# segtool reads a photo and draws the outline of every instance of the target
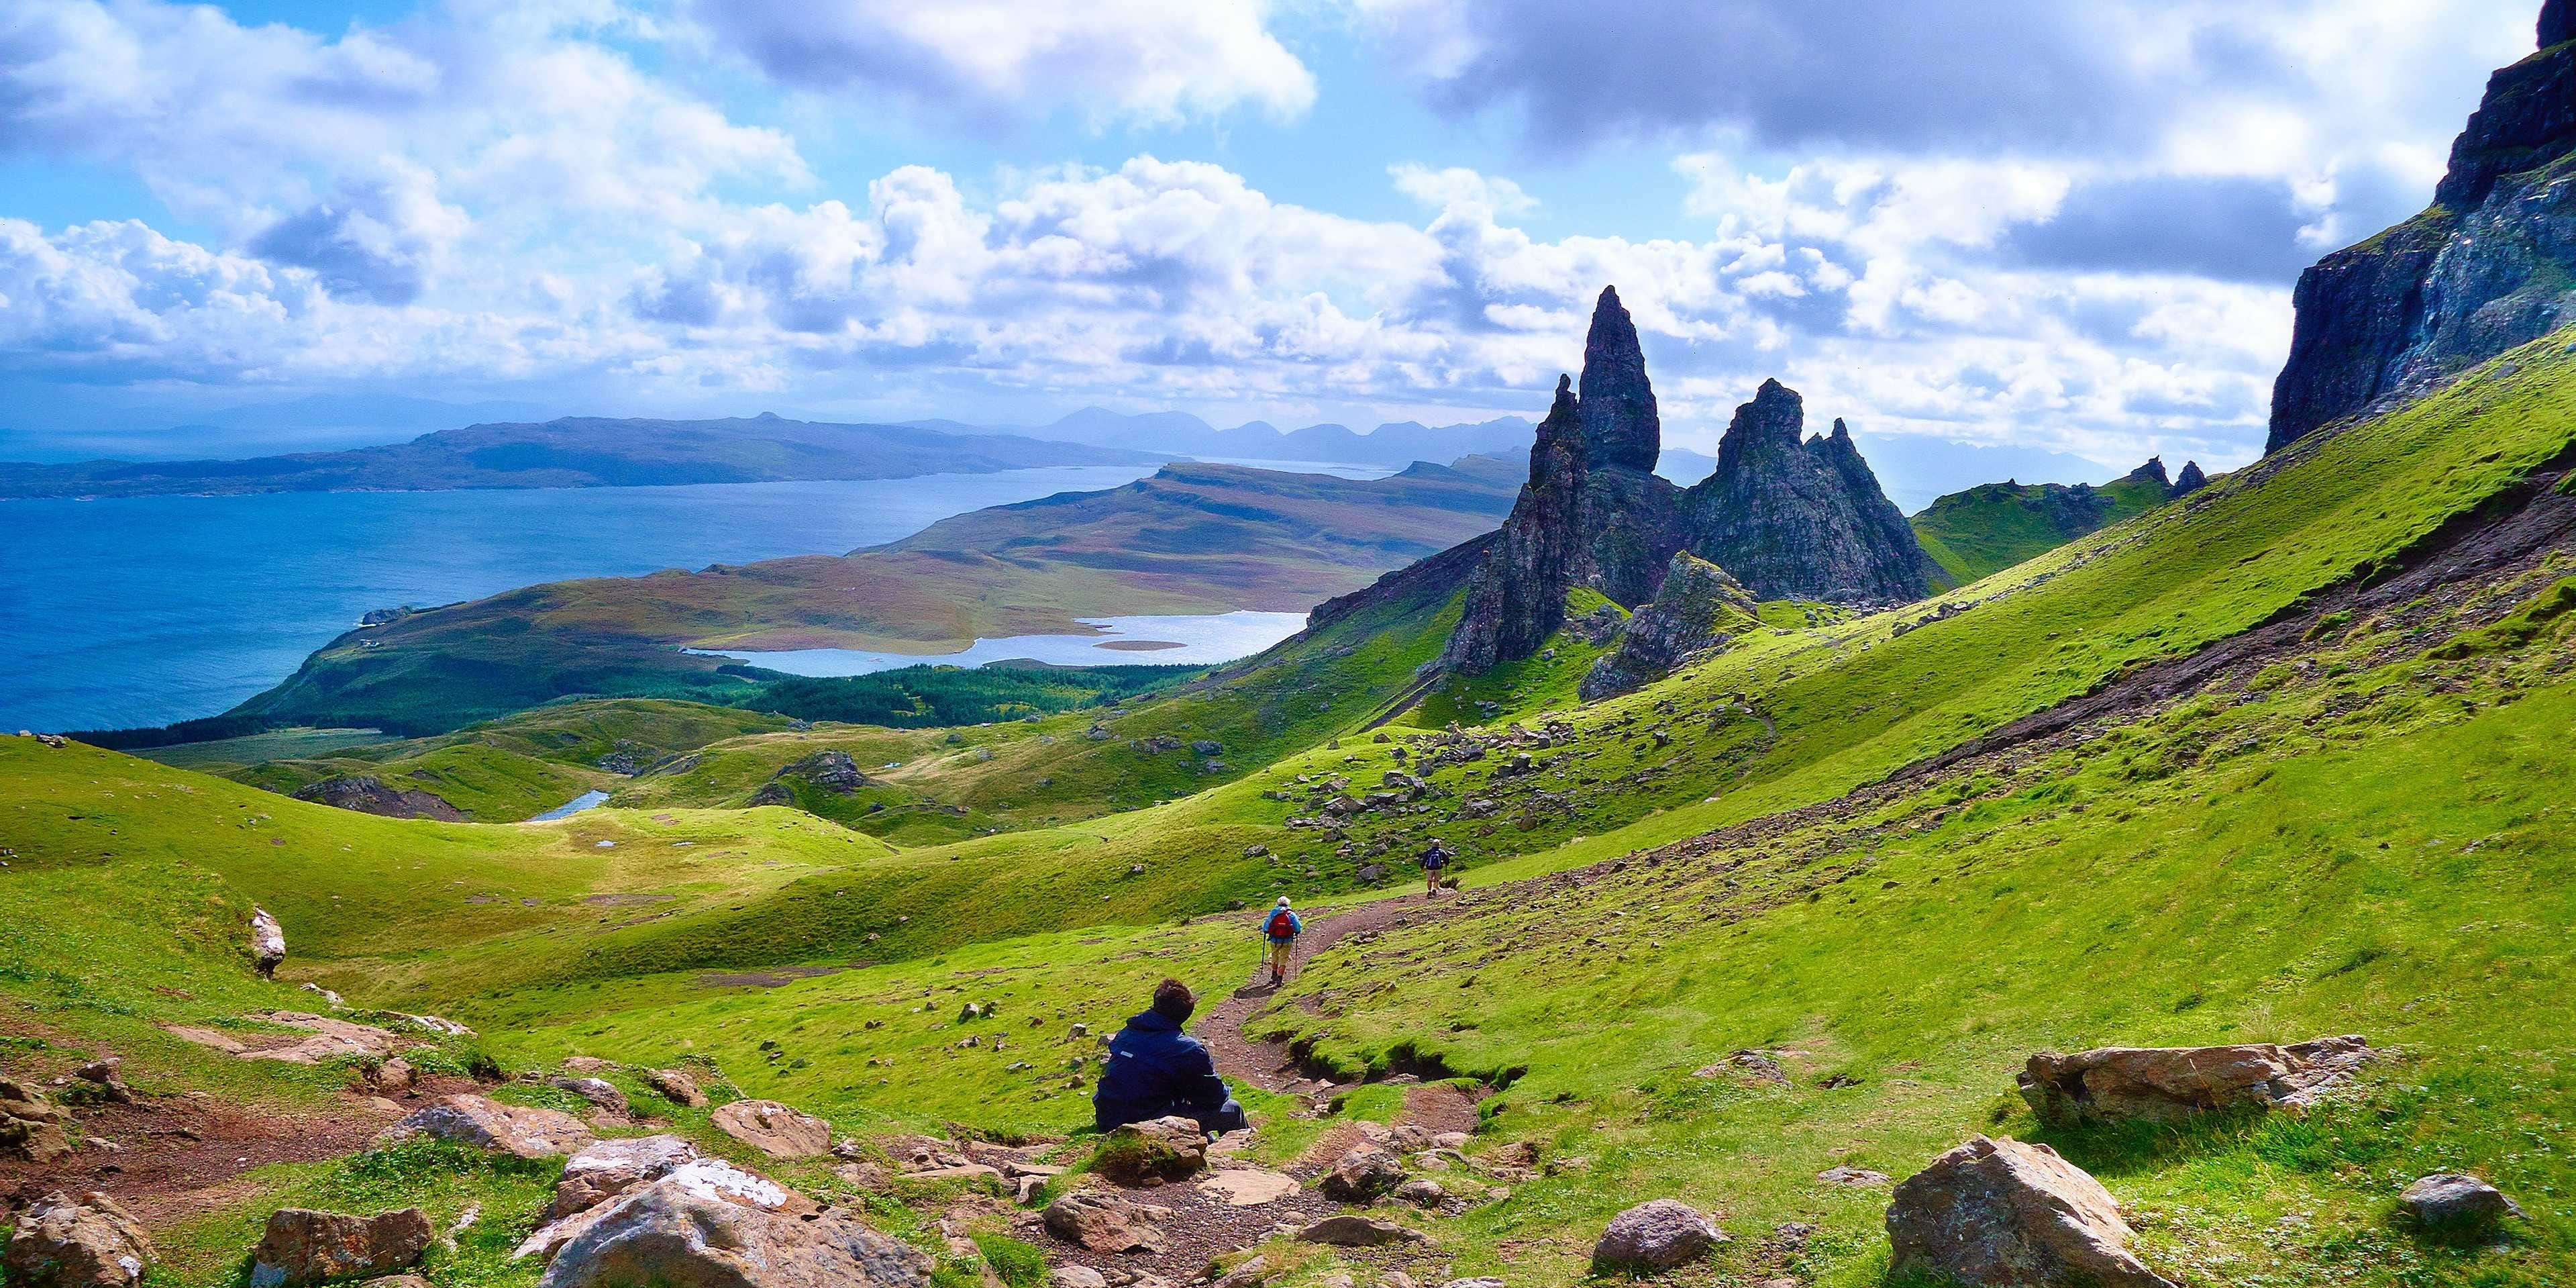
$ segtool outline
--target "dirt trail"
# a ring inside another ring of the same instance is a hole
[[[1247,1022],[1278,993],[1269,983],[1266,961],[1251,971],[1248,981],[1209,1014],[1200,1034],[1212,1051],[1219,1074],[1277,1092],[1313,1085],[1295,1066],[1287,1043],[1258,1040],[1247,1029]],[[1352,933],[1383,929],[1398,918],[1455,907],[1460,896],[1448,891],[1436,903],[1419,894],[1385,898],[1310,919],[1299,946],[1297,971],[1303,972],[1306,963]]]

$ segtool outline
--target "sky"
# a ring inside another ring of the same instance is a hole
[[[0,427],[12,445],[315,395],[415,397],[612,415],[792,415],[1038,425],[1081,407],[1192,411],[1215,423],[1451,422],[1543,413],[1557,374],[1577,364],[1593,298],[1615,283],[1642,330],[1671,445],[1711,449],[1732,408],[1774,375],[1865,431],[2232,466],[2257,456],[2301,267],[2422,208],[2488,73],[2532,49],[2536,0],[953,0],[243,0],[9,0],[0,6]],[[187,455],[208,430],[170,429],[146,451]]]

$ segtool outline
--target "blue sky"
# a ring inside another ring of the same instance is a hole
[[[2236,464],[2256,453],[2298,267],[2421,207],[2488,70],[2528,52],[2536,4],[2487,0],[1839,0],[1100,0],[1081,6],[996,0],[452,0],[175,6],[155,0],[17,0],[0,8],[0,424],[15,445],[180,423],[219,408],[317,395],[397,395],[619,414],[787,413],[1035,424],[1088,404],[1280,423],[1474,420],[1541,410],[1556,373],[1576,362],[1590,298],[1614,280],[1639,318],[1673,442],[1704,448],[1761,378],[1778,375],[1865,431]],[[176,433],[147,451],[217,450]]]

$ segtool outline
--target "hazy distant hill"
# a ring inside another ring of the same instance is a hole
[[[1156,453],[1202,457],[1381,465],[1400,468],[1416,461],[1448,461],[1471,455],[1518,455],[1527,451],[1534,435],[1534,423],[1519,417],[1505,417],[1481,423],[1426,426],[1416,422],[1390,422],[1365,435],[1339,424],[1321,424],[1285,432],[1259,420],[1221,431],[1195,415],[1176,411],[1127,415],[1091,406],[1030,432],[1052,439]]]
[[[759,417],[688,421],[567,417],[538,424],[484,424],[433,433],[396,445],[236,460],[145,462],[106,460],[66,464],[0,463],[0,498],[305,491],[539,488],[898,478],[945,472],[976,473],[1046,466],[1141,464],[1163,459],[1155,454],[992,433],[956,433],[916,426],[803,422],[765,414]]]

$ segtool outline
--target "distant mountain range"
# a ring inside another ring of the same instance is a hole
[[[1158,463],[1163,457],[1126,450],[985,432],[949,432],[912,426],[816,423],[764,416],[700,421],[564,418],[537,424],[487,424],[434,432],[403,444],[249,459],[160,462],[94,461],[65,464],[0,464],[0,499],[176,494],[539,488],[901,478],[937,473],[981,473],[1035,467]]]
[[[1513,455],[1527,451],[1533,437],[1534,423],[1519,417],[1433,427],[1410,421],[1383,424],[1366,435],[1339,424],[1320,424],[1285,432],[1262,420],[1223,430],[1188,412],[1166,412],[1126,415],[1091,406],[1025,433],[1042,438],[1153,453],[1203,458],[1355,464],[1402,468],[1416,461],[1445,462],[1473,455]]]

